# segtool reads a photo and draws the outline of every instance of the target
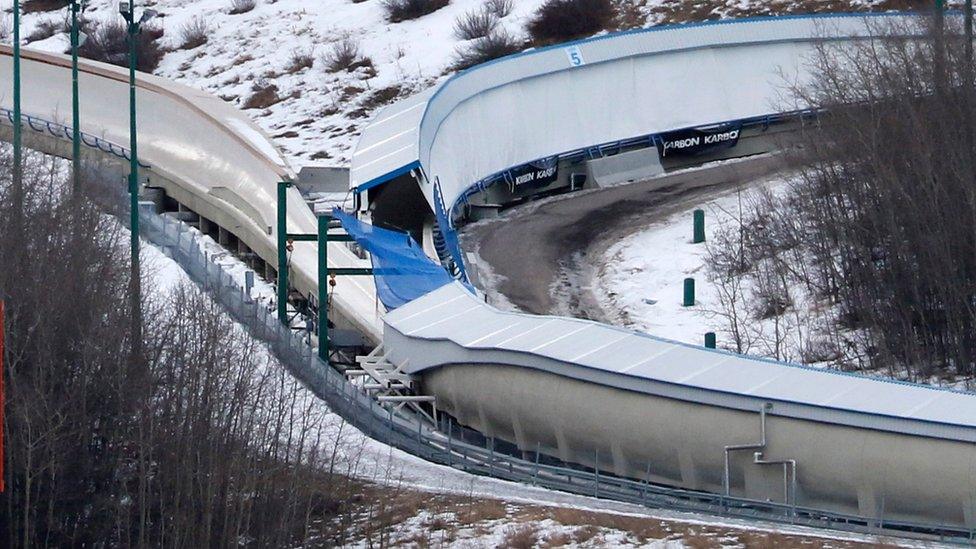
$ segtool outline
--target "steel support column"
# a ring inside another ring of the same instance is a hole
[[[318,217],[318,232],[317,236],[318,250],[318,323],[319,357],[328,363],[329,349],[328,322],[328,283],[329,279],[328,266],[328,228],[331,217],[327,212]]]
[[[291,183],[286,181],[280,181],[277,186],[277,231],[276,229],[278,259],[277,264],[278,284],[277,288],[278,300],[278,319],[283,324],[288,324],[287,310],[288,296],[288,287],[287,244],[287,190]]]

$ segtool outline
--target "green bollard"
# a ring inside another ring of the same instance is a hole
[[[705,242],[706,238],[705,233],[705,212],[701,209],[696,209],[693,213],[694,224],[693,233],[693,243],[697,244]]]
[[[716,334],[713,332],[706,332],[704,335],[704,346],[709,349],[716,349]]]
[[[685,307],[690,307],[695,305],[695,282],[694,278],[685,278],[684,281],[683,302],[682,305]]]

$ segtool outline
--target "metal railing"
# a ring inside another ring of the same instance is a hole
[[[66,140],[70,143],[72,139],[73,129],[69,126],[59,123],[50,121],[26,114],[21,114],[22,124],[26,123],[27,127],[39,133],[46,133],[55,138]],[[85,132],[81,132],[82,143],[89,147],[125,160],[129,160],[129,150],[119,145]],[[14,126],[14,111],[4,108],[0,108],[0,120],[9,125]],[[140,161],[140,166],[146,168],[150,166]]]

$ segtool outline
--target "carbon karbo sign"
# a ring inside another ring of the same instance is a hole
[[[670,155],[696,155],[706,153],[718,148],[730,148],[736,146],[740,133],[740,127],[723,126],[703,129],[699,128],[661,134],[657,144],[661,158]]]
[[[515,188],[532,187],[542,187],[556,181],[558,177],[558,158],[554,158],[526,164],[514,169],[510,173]]]

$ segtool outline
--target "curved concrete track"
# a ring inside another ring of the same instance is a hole
[[[600,308],[589,299],[586,289],[576,284],[574,273],[583,273],[590,264],[589,258],[597,259],[606,248],[631,232],[669,215],[708,195],[744,186],[788,169],[791,162],[782,154],[745,159],[682,172],[624,186],[583,192],[537,203],[530,203],[512,208],[499,219],[473,224],[462,233],[463,242],[468,249],[476,249],[481,260],[487,263],[494,275],[502,278],[496,289],[521,310],[535,314],[568,314],[575,317],[603,321]],[[512,250],[532,250],[532,261],[526,261],[524,255]]]
[[[154,187],[162,187],[170,197],[234,235],[237,239],[272,267],[277,268],[276,231],[276,187],[279,180],[291,180],[294,173],[263,131],[242,112],[213,95],[148,74],[137,74],[137,94],[140,161],[148,166],[141,175]],[[128,71],[115,66],[91,61],[79,62],[79,81],[82,117],[81,131],[119,147],[128,144]],[[70,121],[71,103],[70,57],[22,49],[23,115],[54,122]],[[333,302],[337,315],[375,342],[379,342],[382,320],[371,278],[350,276],[334,289]],[[315,243],[302,243],[289,255],[292,285],[306,296],[317,295],[317,252]],[[288,193],[288,232],[316,233],[316,217],[293,186]],[[33,146],[52,154],[70,156],[70,147],[64,146],[71,133],[46,132],[25,124],[25,136]],[[330,267],[360,267],[369,265],[337,242],[329,248]],[[0,46],[0,90],[12,89],[12,52],[10,46]],[[0,92],[0,107],[10,110],[13,104],[10,91]]]
[[[859,516],[866,523],[893,519],[976,530],[976,395],[761,360],[678,343],[579,319],[501,312],[452,283],[386,314],[384,334],[386,357],[406,372],[417,375],[438,404],[462,423],[515,444],[521,450],[540,452],[623,476],[649,479],[694,490],[717,491]],[[363,186],[417,183],[430,200],[437,181],[447,206],[459,220],[472,196],[495,184],[520,185],[515,175],[527,166],[557,160],[575,172],[623,151],[665,143],[677,132],[798,120],[795,105],[783,107],[784,80],[800,85],[812,78],[809,60],[826,41],[843,48],[894,34],[909,41],[921,37],[919,19],[901,13],[868,18],[850,15],[760,19],[644,30],[545,48],[475,67],[446,81],[437,91],[386,109],[353,156],[353,182]],[[760,159],[737,166],[676,175],[634,185],[526,206],[517,214],[471,229],[469,241],[481,241],[480,255],[509,281],[501,286],[514,302],[532,313],[553,310],[560,279],[587,262],[576,250],[600,246],[650,210],[660,216],[689,198],[771,174],[781,168]],[[590,317],[584,294],[570,297],[568,314]],[[440,219],[442,233],[452,227]]]

